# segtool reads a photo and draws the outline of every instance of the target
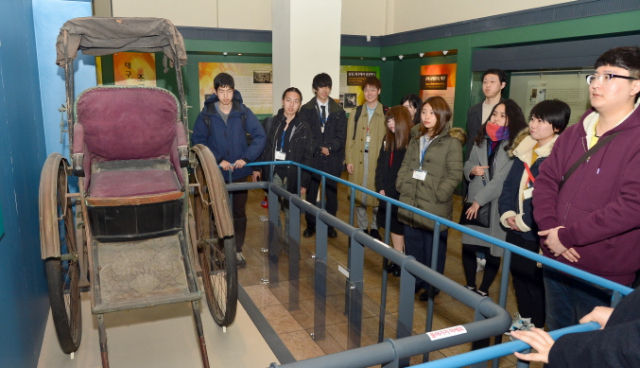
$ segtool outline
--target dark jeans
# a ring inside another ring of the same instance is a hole
[[[479,290],[483,292],[488,293],[489,288],[495,279],[500,266],[500,257],[495,257],[490,254],[490,248],[476,245],[467,244],[463,244],[462,255],[463,266],[467,283],[467,286],[476,288],[476,271],[477,265],[476,256],[476,252],[481,252],[485,255],[486,261],[483,277]]]
[[[405,224],[404,230],[405,244],[405,253],[412,256],[419,262],[431,268],[433,245],[433,239],[434,235],[433,231],[420,228],[414,228]],[[446,257],[448,230],[440,232],[438,255],[436,270],[440,275],[444,273]],[[428,290],[429,285],[426,281],[416,278],[416,289],[421,288]],[[437,288],[435,291],[438,292]]]
[[[236,245],[236,251],[241,253],[245,239],[247,223],[246,209],[246,205],[248,197],[248,190],[238,191],[230,192],[233,201],[232,210],[232,214],[234,221],[234,234]],[[246,182],[247,178],[245,177],[234,181],[233,183]]]
[[[531,318],[531,322],[538,328],[543,328],[545,323],[545,293],[542,269],[537,267],[537,262],[522,256],[512,253],[510,268],[513,284],[519,312],[522,318]],[[507,231],[506,242],[513,244],[538,254],[539,248],[539,242],[525,240],[520,236],[512,231]]]
[[[337,193],[337,184],[334,180],[326,179],[325,184],[325,208],[328,213],[336,217],[338,204]],[[316,201],[321,181],[321,176],[313,173],[306,196],[306,201],[313,205],[320,207],[320,204]],[[308,228],[315,229],[316,223],[316,219],[313,215],[306,213],[305,216]],[[339,177],[341,173],[339,172],[327,172],[330,174]]]
[[[589,282],[581,280],[547,266],[543,266],[543,271],[546,299],[546,323],[549,330],[555,330],[574,325],[579,323],[579,319],[589,313],[597,306],[610,306],[611,303],[612,291],[598,286]]]

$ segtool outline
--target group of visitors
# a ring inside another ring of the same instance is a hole
[[[640,90],[640,47],[622,47],[609,50],[596,61],[594,74],[587,76],[591,106],[579,123],[567,128],[571,112],[565,101],[544,100],[533,107],[527,120],[516,102],[501,95],[508,82],[506,73],[497,69],[487,70],[482,77],[482,90],[486,99],[468,110],[467,133],[451,126],[452,109],[442,97],[431,97],[423,101],[417,95],[406,95],[398,106],[387,107],[378,102],[382,87],[378,78],[369,76],[362,85],[365,102],[347,117],[343,108],[330,97],[332,78],[323,72],[313,79],[314,97],[302,106],[302,92],[293,86],[283,93],[282,108],[265,130],[251,110],[244,106],[231,76],[222,72],[214,80],[215,93],[207,101],[194,127],[193,142],[207,144],[223,170],[233,170],[233,181],[243,181],[252,172],[244,166],[250,162],[292,160],[338,177],[346,166],[350,182],[451,221],[454,191],[463,183],[464,200],[460,223],[474,230],[532,251],[622,284],[631,285],[640,267],[640,252],[634,251],[640,232],[640,140],[640,112],[637,101]],[[594,308],[609,305],[612,292],[577,279],[514,253],[510,268],[519,311],[510,330],[516,338],[549,340],[539,328],[557,329],[575,324]],[[430,267],[435,226],[434,221],[392,205],[389,229],[392,246]],[[473,236],[462,234],[462,261],[467,287],[485,297],[498,272],[503,249]],[[358,227],[379,240],[390,205],[359,191],[355,198]],[[234,192],[233,211],[235,222],[238,264],[246,265],[242,252],[246,221],[246,192]],[[296,167],[276,166],[273,174],[274,182],[293,193],[298,188]],[[303,171],[300,194],[311,204],[316,204],[321,176]],[[337,184],[328,178],[323,193],[328,214],[337,215]],[[448,233],[447,226],[439,225],[437,272],[444,273]],[[523,359],[568,359],[552,347],[549,355],[518,356]],[[304,237],[312,237],[316,231],[315,217],[307,213]],[[417,279],[416,292],[425,289],[419,299],[427,300],[428,283]],[[484,271],[479,287],[476,282],[478,258],[483,259]],[[401,269],[391,262],[387,271],[398,276]],[[253,172],[254,178],[270,175],[266,168]],[[329,226],[327,236],[337,238],[337,231]],[[532,330],[533,338],[522,330]],[[253,138],[247,145],[246,134]]]

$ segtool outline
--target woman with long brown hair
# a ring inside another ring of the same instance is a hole
[[[451,108],[442,97],[436,96],[428,99],[424,102],[421,112],[421,122],[418,129],[417,137],[411,140],[397,178],[396,187],[400,193],[400,201],[443,218],[451,219],[453,211],[453,192],[462,180],[463,169],[462,145],[460,141],[450,135],[450,121],[452,114]],[[429,267],[431,266],[434,234],[434,221],[404,209],[399,209],[399,220],[404,223],[405,243],[406,254],[414,256],[418,261]],[[436,272],[444,273],[448,232],[448,227],[440,224],[439,251]],[[428,285],[424,280],[416,279],[416,292],[423,288],[428,291]],[[422,301],[429,299],[426,290],[420,297]]]
[[[389,109],[385,115],[386,125],[386,132],[378,157],[375,175],[375,189],[381,194],[394,199],[399,199],[399,193],[396,189],[395,185],[399,170],[403,161],[409,141],[412,126],[414,126],[409,112],[404,106],[398,105]],[[393,205],[391,211],[390,236],[394,248],[400,252],[404,252],[404,225],[398,221],[398,207]],[[386,224],[387,203],[384,201],[380,201],[377,214],[377,223],[379,228],[385,228]],[[400,276],[400,268],[391,261],[387,270],[396,276]]]

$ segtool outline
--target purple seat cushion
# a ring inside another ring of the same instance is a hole
[[[89,191],[91,196],[96,198],[123,197],[149,195],[176,191],[180,190],[176,176],[173,171],[165,170],[142,170],[140,171],[110,171],[93,173]]]
[[[174,96],[167,91],[158,88],[146,87],[96,87],[86,91],[79,97],[76,105],[78,121],[84,128],[84,142],[88,151],[101,157],[105,160],[123,160],[151,158],[170,155],[172,146],[176,136],[176,122],[178,121],[177,104]]]

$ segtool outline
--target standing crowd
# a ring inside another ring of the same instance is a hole
[[[304,105],[301,90],[291,86],[282,94],[282,109],[262,125],[245,104],[230,74],[220,73],[214,79],[215,94],[207,99],[193,129],[193,143],[208,145],[223,171],[233,170],[233,182],[244,181],[253,173],[254,180],[273,175],[273,182],[293,193],[300,185],[300,195],[313,205],[323,195],[327,212],[335,216],[338,208],[337,183],[327,177],[325,187],[320,194],[321,176],[303,171],[299,184],[296,166],[276,165],[272,174],[268,167],[248,169],[247,162],[291,160],[340,178],[345,168],[350,182],[443,218],[452,220],[454,191],[462,184],[464,199],[460,223],[479,232],[624,285],[632,285],[640,268],[640,253],[636,249],[640,235],[640,108],[640,47],[620,47],[609,50],[596,60],[595,73],[587,77],[591,107],[575,125],[567,127],[571,112],[565,101],[545,100],[534,106],[527,118],[516,102],[501,95],[508,83],[507,73],[489,68],[482,76],[483,101],[468,110],[466,131],[451,126],[452,109],[442,97],[431,97],[423,101],[416,95],[405,95],[397,106],[387,107],[378,101],[382,88],[379,78],[369,76],[362,85],[365,103],[355,108],[348,118],[343,108],[330,97],[332,78],[324,73],[316,75],[311,85],[315,95]],[[539,353],[517,356],[522,359],[547,361],[553,366],[589,366],[595,353],[608,356],[594,343],[599,340],[621,349],[640,339],[639,308],[625,307],[623,312],[597,309],[610,304],[613,292],[514,254],[510,266],[518,309],[508,334],[532,344]],[[435,234],[439,248],[435,271],[444,273],[448,233],[446,225],[435,231],[433,221],[360,192],[356,196],[356,226],[374,238],[381,239],[379,228],[389,232],[393,248],[430,267]],[[462,237],[462,262],[468,288],[486,297],[499,269],[504,249],[464,233]],[[242,251],[246,229],[246,191],[233,193],[233,210],[238,266],[247,266]],[[604,330],[560,338],[556,344],[542,329],[553,330],[592,320],[604,326],[613,312],[612,320]],[[312,237],[316,231],[315,217],[307,214],[303,237]],[[421,300],[428,300],[429,284],[417,279],[415,289]],[[485,269],[478,287],[476,279],[479,260]],[[400,268],[391,262],[387,271],[399,277]],[[327,237],[337,238],[336,229],[328,227]],[[637,351],[619,351],[626,354],[639,361]],[[585,351],[576,360],[576,345]],[[288,223],[288,210],[285,206],[285,228]],[[391,222],[385,223],[389,210]]]

